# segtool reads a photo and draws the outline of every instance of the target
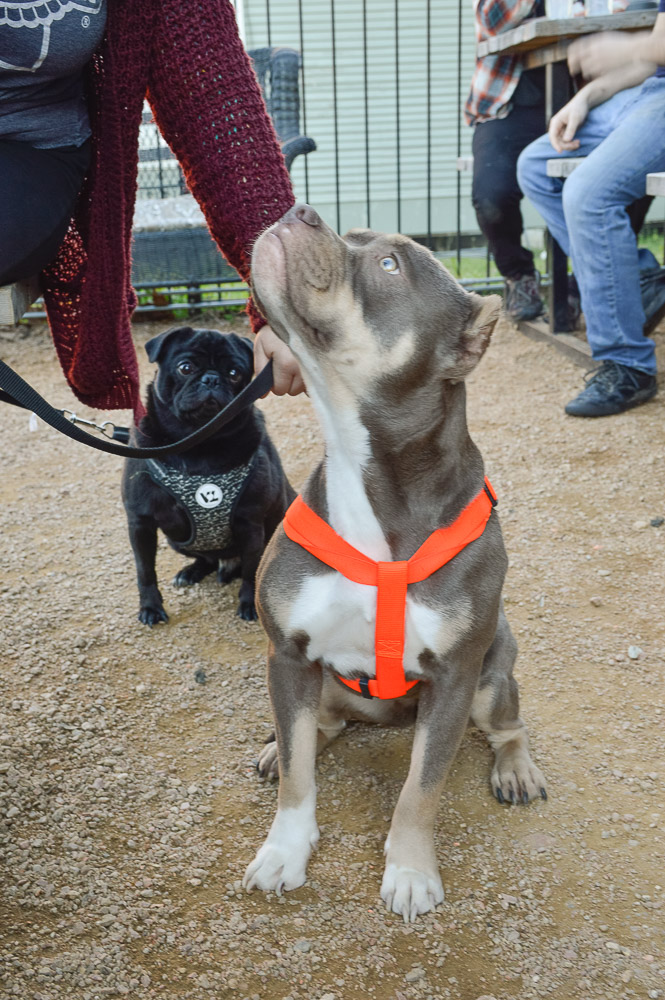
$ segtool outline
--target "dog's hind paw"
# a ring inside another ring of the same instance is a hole
[[[279,766],[277,744],[274,739],[266,744],[261,750],[256,764],[257,770],[261,778],[276,779],[279,775]]]
[[[439,877],[414,869],[399,866],[390,863],[386,865],[381,888],[381,896],[388,909],[397,914],[402,916],[405,923],[414,921],[419,915],[430,911],[444,900],[444,891]]]
[[[217,579],[220,585],[225,585],[230,583],[241,575],[241,560],[236,558],[227,560],[220,560],[217,572]]]
[[[185,566],[173,577],[172,585],[179,588],[192,586],[202,581],[212,570],[213,566],[207,562],[201,559],[197,559]]]
[[[491,783],[494,794],[500,803],[519,804],[528,804],[532,799],[539,798],[547,800],[547,788],[546,781],[542,773],[535,765],[528,754],[511,755],[506,759],[497,760],[491,775]]]

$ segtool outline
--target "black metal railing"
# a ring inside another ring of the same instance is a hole
[[[296,49],[300,56],[296,85],[302,134],[317,150],[296,158],[291,173],[297,198],[310,202],[339,231],[356,225],[405,232],[429,246],[465,285],[483,292],[503,287],[477,225],[471,203],[471,174],[458,171],[458,158],[470,155],[471,131],[463,122],[463,108],[474,65],[475,37],[472,4],[464,0],[234,0],[241,35],[248,50],[265,52]],[[177,258],[178,234],[172,227],[164,231],[165,254],[159,253],[159,235],[152,231],[149,241],[161,266],[157,274],[136,255],[134,280],[139,294],[139,312],[159,312],[169,306],[186,310],[236,304],[247,293],[236,274],[222,261],[202,225],[195,255],[190,252],[196,233],[182,231],[183,260],[188,260],[186,271],[167,263]],[[187,198],[182,173],[147,112],[140,132],[139,199]],[[542,223],[532,215],[526,226],[542,230]],[[190,265],[196,260],[201,273]]]

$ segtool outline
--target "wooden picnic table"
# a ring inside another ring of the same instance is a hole
[[[483,57],[491,54],[520,55],[527,69],[545,66],[546,99],[543,126],[545,133],[551,116],[571,98],[575,85],[567,69],[567,49],[573,40],[583,35],[606,30],[634,31],[651,29],[658,13],[657,8],[596,16],[586,16],[561,19],[541,18],[528,19],[518,26],[481,42],[477,45],[477,57]],[[587,343],[570,334],[567,319],[567,260],[554,240],[550,238],[548,244],[550,283],[549,306],[549,325],[536,321],[519,324],[526,334],[552,343],[579,363],[588,367],[590,363],[590,354]]]
[[[559,19],[543,18],[528,19],[518,26],[479,43],[477,47],[477,56],[481,57],[491,54],[519,54],[522,58],[526,69],[546,66],[546,91],[550,90],[549,97],[546,92],[546,121],[558,109],[553,103],[552,80],[552,67],[560,62],[565,65],[569,43],[583,35],[607,30],[626,31],[650,30],[654,23],[658,12],[654,9],[631,11],[609,15]]]
[[[528,68],[544,65],[554,60],[550,52],[545,56],[545,48],[559,49],[558,59],[566,59],[565,50],[572,40],[582,35],[610,29],[623,31],[649,30],[655,22],[657,10],[653,9],[594,16],[559,19],[543,18],[528,19],[518,26],[479,43],[477,49],[478,57],[499,53],[509,54],[518,52],[525,55]]]

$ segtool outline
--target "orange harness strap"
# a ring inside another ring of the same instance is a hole
[[[287,536],[323,562],[354,582],[377,587],[377,601],[375,639],[376,679],[364,677],[354,681],[339,676],[341,682],[367,698],[393,699],[403,695],[418,682],[405,680],[403,661],[407,585],[424,579],[451,560],[464,548],[482,534],[497,499],[489,481],[486,477],[484,486],[451,525],[434,531],[410,559],[405,561],[377,562],[364,555],[344,540],[298,496],[287,510],[283,524]]]

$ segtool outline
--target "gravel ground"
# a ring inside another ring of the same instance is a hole
[[[442,800],[436,842],[447,900],[410,927],[384,910],[379,898],[383,839],[409,759],[410,732],[354,727],[322,755],[318,764],[320,841],[306,886],[281,898],[241,891],[240,879],[275,814],[276,786],[260,783],[253,767],[258,748],[271,730],[261,628],[235,618],[237,584],[222,589],[213,579],[179,593],[168,583],[183,561],[161,541],[157,563],[171,622],[151,630],[137,622],[138,599],[120,494],[121,460],[85,449],[44,426],[31,434],[26,413],[3,405],[0,521],[4,557],[0,596],[3,653],[0,675],[0,997],[33,1000],[132,998],[351,1000],[358,998],[626,1000],[665,997],[664,909],[665,863],[663,668],[665,661],[662,566],[665,508],[663,441],[665,395],[629,414],[597,421],[566,419],[561,408],[580,386],[582,371],[546,346],[529,341],[504,322],[469,386],[469,421],[496,490],[511,563],[507,583],[507,611],[519,642],[518,676],[535,759],[549,779],[550,801],[503,808],[489,794],[490,749],[477,732],[469,729]],[[321,446],[309,400],[271,398],[261,403],[293,484],[299,487]],[[91,415],[71,401],[44,328],[0,332],[0,353],[55,404]],[[139,324],[135,334],[140,345],[158,330],[156,324]],[[657,338],[665,371],[665,335]]]

